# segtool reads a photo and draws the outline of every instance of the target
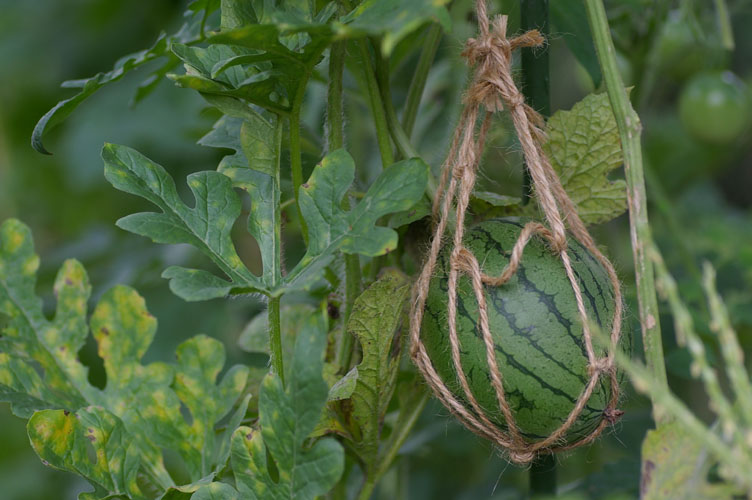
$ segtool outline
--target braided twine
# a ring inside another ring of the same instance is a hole
[[[434,217],[438,218],[427,259],[414,289],[410,326],[411,356],[436,396],[471,431],[505,449],[512,461],[523,464],[532,461],[538,453],[570,449],[594,441],[609,423],[613,423],[622,413],[616,409],[619,386],[611,354],[618,344],[622,315],[622,299],[619,281],[612,265],[596,246],[542,149],[544,137],[542,116],[525,103],[511,76],[511,52],[517,48],[540,46],[545,41],[536,29],[511,39],[506,38],[507,16],[497,16],[490,25],[484,0],[478,0],[476,6],[479,29],[478,39],[468,39],[463,55],[475,71],[442,173],[434,205]],[[526,244],[535,235],[542,237],[561,260],[573,290],[582,326],[590,378],[565,421],[547,438],[531,444],[522,436],[506,397],[501,374],[496,361],[493,338],[490,331],[484,286],[501,286],[515,274],[520,264]],[[498,277],[484,275],[476,258],[463,244],[465,214],[474,185],[479,161],[493,113],[506,107],[513,121],[540,205],[549,227],[537,222],[528,222],[518,237],[507,265]],[[420,331],[426,299],[454,200],[456,200],[456,230],[454,234],[448,281],[448,319],[451,354],[458,381],[471,408],[467,408],[450,390],[438,375],[420,339]],[[456,325],[457,284],[460,273],[468,274],[478,303],[480,326],[491,380],[506,427],[504,431],[489,420],[471,391],[460,361],[460,345]],[[608,354],[600,359],[594,352],[589,320],[567,250],[565,221],[575,239],[594,255],[607,271],[615,296],[615,307]],[[575,422],[592,394],[601,376],[610,377],[611,397],[598,427],[588,435],[570,444],[565,444],[565,435]],[[481,113],[481,107],[485,107],[479,131],[476,138],[476,123]]]

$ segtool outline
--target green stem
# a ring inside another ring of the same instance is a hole
[[[403,127],[398,118],[391,99],[391,92],[389,84],[389,70],[388,61],[381,57],[377,57],[378,60],[376,72],[380,95],[385,111],[390,133],[399,153],[402,158],[414,158],[421,157],[412,144],[408,134]],[[438,182],[432,172],[429,170],[429,180],[426,187],[426,194],[432,203]]]
[[[346,49],[344,41],[333,44],[330,52],[329,73],[329,83],[327,99],[327,108],[328,150],[332,151],[344,147],[343,110],[343,74]],[[348,371],[351,363],[353,347],[353,337],[347,330],[347,326],[352,310],[354,302],[361,290],[361,273],[359,255],[345,254],[345,263],[346,282],[345,287],[345,303],[343,323],[344,327],[341,335],[341,339],[337,355],[337,363],[344,373]],[[349,202],[346,196],[342,204],[349,209]]]
[[[428,392],[424,392],[413,406],[408,407],[408,412],[400,415],[392,435],[382,456],[377,472],[377,478],[381,477],[390,468],[398,453],[404,444],[421,414],[429,398]]]
[[[725,0],[715,0],[715,6],[719,24],[719,28],[721,36],[721,40],[724,48],[730,51],[734,49],[735,45],[732,25],[728,8]]]
[[[385,111],[389,131],[399,153],[402,158],[411,158],[419,156],[403,128],[398,118],[393,105],[390,84],[389,85],[390,77],[389,64],[388,60],[377,53],[376,58],[376,75],[381,102]]]
[[[281,176],[282,130],[282,117],[276,117],[275,140],[276,152],[273,197],[272,202],[274,206],[273,215],[273,223],[274,233],[273,238],[274,246],[272,259],[274,263],[273,270],[274,287],[281,281],[282,248],[281,243],[281,206],[280,202],[281,192],[280,188]],[[268,304],[268,318],[272,366],[284,384],[284,374],[282,353],[281,336],[280,297],[270,297]]]
[[[376,486],[376,482],[373,478],[369,478],[365,482],[358,495],[357,500],[369,500]]]
[[[639,313],[647,365],[656,384],[667,391],[668,387],[665,368],[653,269],[653,265],[647,252],[652,244],[652,238],[648,218],[640,136],[642,127],[638,117],[630,102],[619,73],[605,9],[602,0],[585,0],[587,14],[610,102],[619,130],[624,158],[625,173],[630,219],[630,228],[635,268]],[[661,424],[666,420],[667,416],[661,407],[659,401],[653,398],[653,412],[656,423]]]
[[[361,39],[355,41],[360,59],[361,68],[366,85],[367,92],[376,130],[377,140],[382,162],[382,166],[386,167],[394,163],[394,159],[393,154],[388,123],[386,114],[379,90],[379,86],[377,81],[366,40]]]
[[[409,87],[402,119],[402,125],[405,133],[408,138],[412,135],[418,111],[427,80],[429,71],[432,65],[439,46],[443,33],[442,27],[438,24],[434,23],[428,29],[413,77]]]
[[[374,467],[367,473],[365,481],[358,496],[358,500],[368,500],[371,496],[376,485],[381,478],[389,469],[396,458],[399,451],[408,437],[427,403],[429,396],[427,392],[423,392],[421,396],[412,404],[406,408],[406,412],[400,414],[397,422],[394,427],[393,433],[388,442],[386,448],[379,461],[378,466]]]
[[[270,297],[268,303],[268,319],[270,339],[270,344],[272,365],[274,372],[278,374],[284,386],[284,370],[282,354],[281,331],[280,303],[281,297]]]
[[[545,117],[551,116],[550,103],[550,80],[548,43],[539,48],[523,48],[521,52],[521,59],[523,79],[523,91],[529,105]],[[533,29],[538,29],[544,38],[548,39],[549,29],[549,0],[520,0],[521,18],[521,30],[526,31]],[[532,194],[532,183],[529,171],[526,167],[523,171],[522,199],[524,205],[530,201]]]
[[[329,69],[329,78],[327,96],[327,140],[329,153],[344,146],[343,102],[343,77],[345,54],[346,48],[345,41],[333,43],[330,50]]]
[[[529,484],[531,496],[542,495],[556,495],[557,472],[555,455],[552,453],[539,456],[532,462],[529,477],[530,484]]]
[[[290,154],[291,176],[295,202],[300,220],[301,230],[305,242],[307,245],[308,237],[307,226],[300,210],[299,201],[299,189],[303,182],[302,175],[302,156],[300,136],[300,115],[302,103],[302,95],[300,99],[296,99],[289,117],[289,144]],[[305,86],[301,84],[301,88],[304,90]]]

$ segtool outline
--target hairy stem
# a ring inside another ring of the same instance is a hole
[[[630,102],[619,73],[605,9],[602,0],[585,0],[587,14],[610,102],[619,130],[624,158],[624,163],[630,219],[630,228],[635,268],[639,313],[647,366],[657,386],[668,391],[652,263],[647,252],[652,244],[652,238],[648,219],[640,137],[642,127],[638,117]],[[660,407],[660,400],[652,399],[654,418],[659,425],[668,417]]]
[[[327,100],[327,130],[328,150],[332,151],[344,147],[343,108],[343,74],[346,49],[344,41],[333,44],[330,54],[329,71],[329,82]],[[345,271],[346,275],[345,292],[345,302],[343,322],[344,327],[342,332],[336,360],[338,365],[344,373],[348,371],[351,363],[354,340],[352,335],[347,330],[347,326],[354,302],[361,290],[361,273],[359,256],[355,254],[345,254]],[[349,201],[346,196],[342,204],[349,209]]]
[[[299,201],[299,189],[302,184],[302,156],[300,136],[300,115],[302,103],[302,96],[294,103],[289,119],[289,144],[290,154],[291,176],[293,187],[294,197],[300,221],[302,234],[306,244],[308,240],[307,226],[300,210]]]
[[[280,188],[281,176],[282,130],[282,118],[277,116],[275,132],[275,168],[273,196],[272,202],[274,206],[273,215],[273,223],[274,233],[273,237],[274,249],[272,257],[274,264],[273,278],[275,288],[281,280],[282,247],[281,242],[281,218],[282,212],[280,200],[281,192]],[[284,375],[282,354],[281,335],[280,297],[270,297],[268,304],[268,319],[272,364],[274,369],[284,384]]]
[[[443,32],[442,27],[438,24],[434,23],[428,29],[413,77],[409,87],[402,119],[402,126],[408,139],[412,134],[421,100],[427,80],[429,71],[432,65],[442,37]]]
[[[386,167],[392,164],[394,160],[387,117],[379,91],[379,87],[377,81],[366,40],[362,39],[355,42],[366,87],[367,94],[375,125],[378,146],[382,162],[382,166]]]
[[[389,69],[387,60],[379,56],[376,70],[377,81],[381,98],[386,115],[390,133],[399,153],[402,158],[410,158],[421,157],[412,144],[408,134],[404,129],[398,118],[392,102],[390,86],[389,85]],[[426,187],[426,194],[432,203],[438,182],[432,172],[429,170],[429,180]]]
[[[272,366],[274,371],[280,378],[284,386],[284,370],[282,354],[281,331],[280,302],[281,297],[270,297],[268,303],[268,319],[270,339],[270,345]]]

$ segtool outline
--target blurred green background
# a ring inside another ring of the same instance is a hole
[[[41,261],[39,291],[52,306],[51,284],[58,267],[67,258],[76,257],[88,267],[96,298],[116,282],[137,287],[159,320],[161,329],[146,358],[166,359],[183,338],[202,332],[225,340],[232,361],[258,362],[233,347],[243,326],[262,306],[253,299],[186,304],[171,294],[160,274],[165,265],[203,262],[192,250],[179,246],[159,246],[115,228],[114,220],[145,207],[139,200],[116,191],[104,180],[99,152],[104,141],[130,145],[166,167],[178,181],[191,172],[214,169],[221,154],[194,144],[211,126],[216,116],[195,93],[164,83],[135,109],[128,105],[136,86],[149,71],[147,67],[98,92],[45,141],[54,156],[43,156],[30,149],[29,140],[35,121],[58,101],[71,95],[59,83],[109,69],[118,56],[149,46],[161,31],[178,28],[186,2],[179,0],[126,1],[122,0],[0,0],[0,220],[17,216],[32,227]],[[729,2],[737,47],[733,50],[722,49],[713,5],[630,0],[606,2],[623,71],[642,121],[653,232],[700,326],[708,324],[697,275],[700,263],[707,259],[718,268],[719,284],[746,352],[752,352],[752,145],[749,85],[752,80],[752,1]],[[391,499],[401,490],[411,499],[519,498],[526,488],[527,471],[505,463],[489,445],[457,425],[439,404],[430,404],[403,451],[409,482],[400,483],[392,472],[377,493]],[[626,498],[637,495],[640,441],[651,424],[647,403],[629,390],[622,407],[628,412],[612,432],[592,446],[559,458],[560,484],[596,499],[623,492]],[[434,169],[440,165],[460,105],[466,69],[459,55],[464,40],[473,34],[470,0],[452,2],[453,32],[445,37],[429,80],[414,137],[415,144]],[[43,466],[30,448],[22,420],[12,417],[6,405],[0,405],[0,500],[72,499],[88,486],[67,475]],[[594,88],[591,79],[569,51],[565,33],[554,28],[550,42],[552,109],[566,109]],[[507,124],[501,118],[495,125],[484,163],[482,189],[519,194],[519,149]],[[741,91],[743,105],[728,106],[718,123],[702,113],[704,103],[682,96],[697,74],[716,75],[726,69],[739,77],[730,87]],[[366,105],[350,80],[351,94],[347,102],[349,147],[361,167],[360,180],[365,186],[379,162]],[[623,216],[595,231],[614,259],[627,289],[632,330],[638,334],[627,217]],[[688,354],[674,345],[670,317],[662,318],[672,387],[702,417],[710,417],[700,385],[690,380]],[[405,41],[393,72],[393,93],[397,106],[404,100],[423,34],[419,33]],[[310,89],[305,120],[312,143],[322,138],[324,85],[315,82]],[[80,355],[92,368],[92,380],[101,380],[101,365],[91,344]],[[511,14],[513,30],[520,25],[517,1],[497,2],[499,11]],[[732,137],[703,136],[703,130],[717,131],[735,120],[743,123]],[[250,242],[243,257],[250,261],[256,254]],[[299,245],[291,235],[289,244],[292,256]],[[313,153],[306,158],[309,169],[317,159]],[[641,355],[639,338],[635,338],[635,354]],[[666,23],[657,22],[667,12]]]

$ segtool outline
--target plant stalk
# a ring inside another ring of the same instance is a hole
[[[412,134],[421,100],[425,87],[430,69],[435,58],[443,33],[442,27],[438,23],[434,23],[428,29],[413,77],[409,87],[402,118],[402,126],[408,139]]]
[[[343,75],[346,50],[345,41],[332,44],[330,53],[329,70],[329,82],[327,100],[327,131],[328,151],[332,151],[344,147],[343,98]],[[345,254],[345,303],[343,319],[343,328],[336,361],[344,374],[348,371],[351,363],[354,339],[352,335],[347,331],[347,326],[352,310],[354,302],[361,290],[361,277],[360,260],[357,254]],[[349,208],[350,204],[347,195],[343,201],[344,208]]]
[[[379,87],[369,52],[367,42],[364,38],[355,41],[366,86],[370,106],[372,111],[376,133],[378,146],[382,162],[384,168],[394,163],[394,159],[390,137],[390,131],[384,106],[379,91]]]
[[[299,201],[299,189],[303,182],[302,175],[302,156],[300,134],[300,116],[302,101],[302,95],[299,100],[297,99],[293,106],[289,119],[289,142],[291,175],[295,202],[300,222],[302,234],[306,245],[308,241],[307,226],[300,210]]]
[[[725,0],[714,0],[718,21],[721,39],[724,49],[731,51],[735,48],[735,44],[733,30],[730,16],[727,4]]]
[[[275,288],[281,280],[282,247],[281,242],[281,188],[281,167],[283,120],[279,115],[276,119],[275,138],[275,144],[276,152],[273,197],[272,202],[274,206],[273,214],[274,242],[273,260],[274,264],[273,278]],[[284,384],[284,371],[282,354],[281,335],[280,297],[268,297],[268,320],[270,340],[270,348],[273,368]]]
[[[523,92],[529,105],[545,117],[549,117],[551,113],[550,104],[550,79],[548,42],[543,47],[535,48],[522,48],[521,53],[521,58],[523,81]],[[537,29],[547,41],[549,33],[549,0],[520,0],[521,26],[523,31]],[[532,196],[532,182],[529,171],[526,167],[523,171],[523,179],[522,196],[523,204],[528,204]]]
[[[648,254],[652,239],[648,218],[640,136],[642,127],[638,116],[632,107],[618,70],[613,42],[611,38],[607,17],[602,0],[585,0],[589,22],[610,102],[617,124],[620,135],[623,154],[630,220],[630,229],[635,269],[639,313],[647,366],[656,384],[663,389],[668,390],[654,278],[653,265]],[[653,415],[657,425],[665,422],[668,417],[662,409],[659,401],[653,398]]]
[[[539,456],[532,462],[529,477],[530,496],[543,495],[556,495],[557,474],[556,459],[554,453],[550,453]]]
[[[284,385],[284,370],[282,353],[280,303],[281,297],[270,297],[268,300],[268,319],[270,339],[270,344],[272,367],[277,374]]]

